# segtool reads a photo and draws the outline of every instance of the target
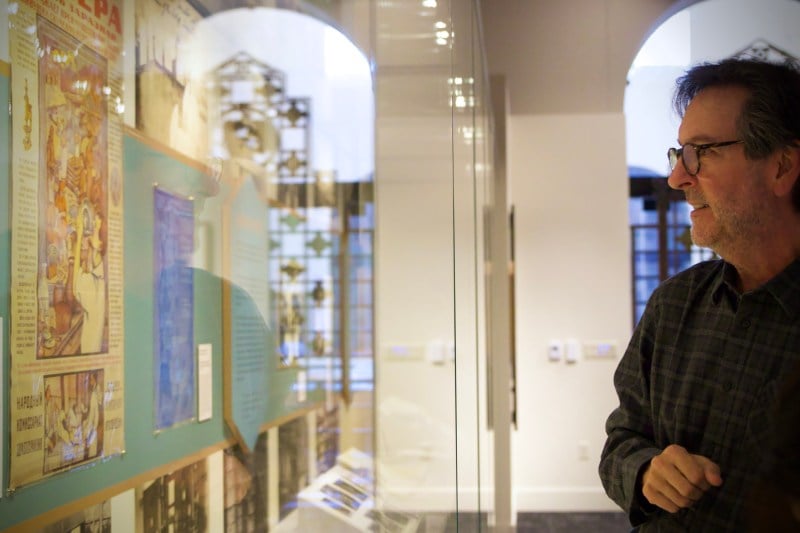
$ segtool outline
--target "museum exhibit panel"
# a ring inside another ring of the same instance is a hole
[[[8,142],[0,145],[0,322],[0,530],[17,531],[435,531],[490,520],[493,506],[491,344],[508,324],[489,319],[507,280],[504,238],[508,225],[505,200],[493,183],[493,123],[477,3],[441,0],[275,0],[254,3],[216,0],[34,0],[0,2],[0,97],[10,102],[0,130]]]

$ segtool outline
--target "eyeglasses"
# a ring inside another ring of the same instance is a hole
[[[689,175],[696,176],[700,169],[700,156],[708,149],[728,146],[745,142],[741,140],[728,141],[702,144],[685,143],[681,148],[669,148],[667,154],[671,171],[676,167],[679,158],[682,160],[684,168]]]

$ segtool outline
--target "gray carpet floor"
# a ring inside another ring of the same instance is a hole
[[[626,515],[621,512],[602,512],[562,513],[518,513],[516,533],[629,533],[631,528]],[[425,523],[419,533],[439,532],[452,533],[493,533],[487,523],[485,514],[467,513],[443,515],[427,515]]]

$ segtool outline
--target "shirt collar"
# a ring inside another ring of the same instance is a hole
[[[765,291],[777,300],[786,313],[796,317],[800,312],[800,257],[786,267],[783,271],[753,292]],[[714,304],[719,304],[723,296],[727,294],[735,298],[738,297],[737,283],[738,275],[734,266],[722,260],[722,271],[715,279],[712,288],[712,300]]]
[[[737,273],[735,267],[723,260],[720,260],[722,267],[713,280],[712,287],[712,301],[714,305],[719,305],[724,295],[735,300],[738,298],[738,292],[736,288],[738,274]]]
[[[782,272],[764,285],[763,289],[769,292],[775,299],[779,301],[786,313],[796,317],[800,310],[800,259],[797,259]]]

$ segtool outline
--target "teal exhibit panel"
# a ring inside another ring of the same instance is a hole
[[[126,488],[131,479],[179,460],[223,445],[227,438],[222,413],[222,362],[220,313],[221,283],[219,279],[204,276],[195,281],[194,318],[198,341],[212,345],[212,368],[217,369],[209,393],[212,397],[213,415],[208,422],[188,422],[163,431],[155,431],[153,352],[153,194],[152,175],[144,176],[148,169],[147,162],[159,156],[131,138],[125,138],[126,179],[124,192],[126,227],[135,229],[126,233],[124,256],[125,287],[124,302],[126,355],[124,374],[126,439],[124,453],[89,466],[60,473],[37,483],[17,489],[0,499],[0,529],[35,517],[74,500],[101,494],[110,496]],[[7,316],[9,248],[6,228],[1,242],[3,315]],[[165,172],[175,172],[193,179],[198,173],[183,164],[164,157],[158,160],[158,167]],[[9,366],[7,335],[3,335],[4,341],[3,369],[7,374]],[[8,442],[9,424],[3,424],[3,441]],[[3,195],[2,212],[8,212],[8,195]],[[4,189],[8,190],[7,173],[2,175]],[[3,77],[3,90],[7,94],[8,78]],[[2,127],[8,129],[8,118],[3,116]],[[3,466],[9,465],[6,454]],[[1,155],[7,162],[7,151]]]
[[[196,263],[214,264],[213,256],[223,249],[222,224],[215,216],[224,211],[225,184],[217,184],[203,167],[145,141],[131,132],[124,137],[124,200],[125,220],[124,261],[125,370],[124,374],[126,441],[124,453],[97,464],[65,472],[5,495],[0,501],[0,529],[11,526],[83,497],[88,502],[113,496],[128,489],[149,472],[158,472],[190,457],[204,457],[236,440],[224,414],[226,398],[223,392],[226,345],[223,332],[226,291],[232,291],[235,310],[231,316],[248,322],[246,326],[251,328],[254,317],[263,318],[248,292],[204,268],[186,267],[192,278],[190,295],[192,323],[191,359],[202,344],[210,351],[211,390],[203,390],[194,370],[187,378],[198,386],[190,398],[193,405],[207,395],[206,401],[211,405],[211,417],[202,421],[194,408],[191,415],[166,428],[159,428],[159,389],[166,381],[155,379],[157,360],[156,329],[165,327],[154,312],[160,292],[172,289],[156,283],[157,268],[155,235],[156,191],[167,190],[189,201],[203,236],[193,253],[205,254]],[[242,400],[258,406],[252,396],[261,395],[265,400],[261,412],[248,413],[247,430],[256,429],[250,450],[256,449],[258,436],[268,427],[313,410],[322,401],[322,392],[311,390],[298,395],[297,376],[301,369],[280,369],[275,365],[252,363],[236,370],[247,374],[259,387],[234,387],[229,396],[247,394]],[[267,333],[261,352],[265,362],[275,357],[269,353],[271,326],[264,320],[263,328]],[[3,236],[3,265],[9,265],[7,228]],[[7,267],[2,270],[4,302],[8,301]],[[245,196],[249,201],[235,203],[240,214],[252,203],[252,196]],[[8,425],[3,424],[4,442],[8,442]],[[252,376],[253,368],[261,368],[261,378]],[[248,337],[237,341],[248,346],[253,341]],[[8,78],[4,77],[3,91],[8,92]],[[8,370],[9,358],[4,356],[4,372]],[[8,200],[3,200],[2,210],[8,211]],[[1,127],[9,128],[5,116]],[[8,354],[8,344],[4,341],[4,354]],[[7,158],[7,152],[0,152],[0,156]]]

